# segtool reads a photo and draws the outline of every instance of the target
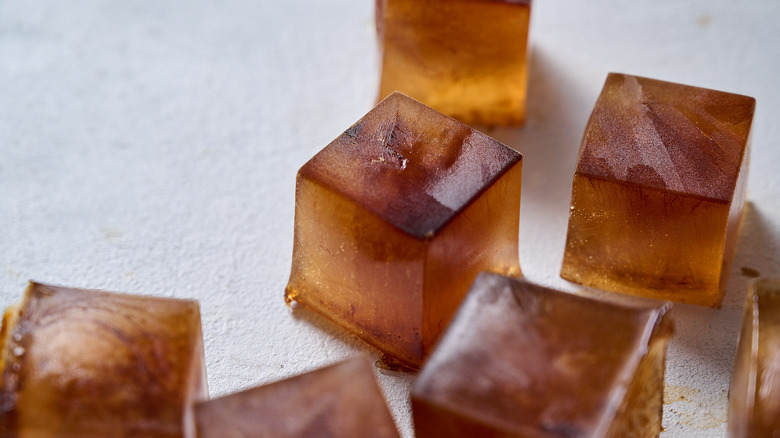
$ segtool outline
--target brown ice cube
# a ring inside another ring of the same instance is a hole
[[[521,155],[487,136],[404,95],[395,92],[303,166],[297,176],[294,248],[291,277],[286,290],[286,299],[296,301],[328,317],[406,366],[417,368],[449,320],[477,273],[485,269],[519,276],[518,237],[521,171]]]
[[[618,292],[715,307],[720,305],[736,246],[745,197],[749,156],[749,135],[756,101],[749,97],[633,76],[610,73],[586,128],[574,179],[568,233],[561,275],[572,282]]]
[[[193,431],[192,406],[194,401],[207,398],[207,393],[199,307],[197,301],[127,295],[30,283],[20,304],[5,311],[0,339],[2,346],[0,361],[0,437],[64,438],[138,436],[153,438],[183,438]]]
[[[372,365],[363,358],[357,358],[271,384],[254,388],[198,404],[195,409],[197,425],[197,438],[218,438],[231,437],[254,438],[399,438],[398,432],[373,374]]]
[[[729,398],[728,436],[732,438],[775,437],[780,436],[780,280],[759,279],[751,282],[744,312],[735,366],[732,377]]]
[[[381,79],[379,97],[384,97],[395,91],[400,91],[448,115],[470,124],[499,125],[516,125],[523,122],[525,115],[527,72],[527,43],[531,0],[376,0],[376,19],[381,61]]]
[[[668,313],[670,305],[627,297],[623,302],[608,302],[566,293],[491,273],[479,275],[437,347],[424,365],[412,389],[413,416],[417,438],[444,437],[656,437],[660,433],[666,345],[674,327]]]

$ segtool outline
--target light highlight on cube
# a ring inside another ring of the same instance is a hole
[[[197,438],[222,438],[227,437],[260,438],[400,438],[393,420],[375,379],[371,364],[364,359],[357,358],[284,380],[204,402],[196,405]]]
[[[728,436],[732,438],[772,437],[780,436],[780,280],[759,279],[751,282],[744,312],[736,359],[729,392]]]
[[[610,73],[586,127],[573,184],[568,232],[561,275],[565,279],[588,286],[660,299],[715,307],[720,306],[736,247],[745,197],[749,159],[749,137],[756,101],[750,97],[621,74]]]
[[[390,359],[410,368],[418,367],[453,314],[474,278],[483,269],[519,276],[518,237],[522,155],[496,141],[397,92],[386,99],[303,166],[297,176],[294,248],[291,276],[285,296],[324,315],[384,352]]]
[[[383,98],[395,91],[400,91],[442,112],[468,124],[495,125],[517,125],[523,122],[525,115],[527,72],[527,45],[531,0],[376,0],[376,19],[381,61],[381,79],[379,97]]]
[[[661,422],[666,345],[673,331],[673,323],[668,315],[669,305],[642,300],[638,303],[607,302],[570,294],[490,273],[479,275],[436,349],[424,365],[411,391],[415,432],[417,438],[503,437],[657,437],[661,430]]]
[[[192,410],[194,402],[208,397],[199,309],[197,301],[129,295],[30,283],[21,303],[5,311],[0,339],[2,343],[2,379],[0,383],[0,436],[77,438],[82,437],[105,438],[123,436],[140,436],[152,438],[183,438],[193,432]]]

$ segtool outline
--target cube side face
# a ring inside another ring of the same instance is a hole
[[[422,357],[421,336],[423,273],[425,248],[424,243],[405,234],[344,197],[300,174],[296,191],[295,229],[292,270],[285,297],[314,310],[352,332],[370,344],[404,363],[418,366]]]
[[[477,419],[491,427],[521,436],[588,436],[605,432],[607,423],[618,409],[646,346],[645,336],[660,311],[599,302],[488,273],[483,273],[478,276],[463,303],[413,386],[412,397],[437,406],[441,412],[453,412],[465,417]]]
[[[755,406],[757,369],[758,363],[757,357],[758,353],[758,318],[757,297],[755,293],[755,284],[751,283],[743,313],[735,362],[729,389],[728,434],[729,438],[749,438],[753,436],[752,431],[753,423],[752,418]]]
[[[13,400],[13,407],[4,406],[0,429],[4,428],[8,417],[15,428],[11,435],[78,437],[82,436],[109,437],[130,433],[156,438],[183,437],[192,400],[200,396],[193,380],[194,368],[203,365],[196,355],[203,342],[195,337],[201,333],[198,305],[193,301],[134,296],[35,284],[31,284],[9,343],[4,349],[12,348],[16,360],[3,372],[3,401]]]
[[[520,269],[518,251],[518,239],[522,166],[521,160],[489,186],[485,191],[462,211],[437,235],[430,242],[426,260],[423,300],[423,355],[427,356],[457,309],[466,293],[479,272],[490,271],[512,276],[520,276]]]
[[[621,405],[605,437],[612,438],[619,438],[630,436],[651,438],[659,436],[662,430],[664,379],[667,346],[669,338],[669,334],[660,334],[651,339],[647,353],[640,361],[639,365]]]
[[[217,438],[237,436],[249,438],[306,438],[310,437],[335,438],[339,437],[350,438],[398,438],[399,434],[373,374],[372,367],[365,358],[356,358],[291,378],[208,401],[196,406],[198,438]]]
[[[377,18],[382,64],[381,68],[380,99],[395,91],[401,91],[465,123],[491,125],[517,125],[523,122],[525,115],[527,72],[527,43],[530,13],[530,2],[477,1],[469,0],[443,1],[385,0]]]
[[[200,311],[198,307],[196,320],[198,321],[197,328],[192,331],[192,334],[194,346],[192,354],[191,366],[189,372],[186,385],[185,402],[186,409],[185,409],[183,426],[184,430],[184,437],[195,437],[195,428],[194,407],[195,403],[209,399],[208,383],[206,370],[205,349],[203,343],[203,337],[200,314]]]
[[[752,283],[743,319],[737,357],[730,390],[729,411],[729,436],[736,437],[774,436],[780,433],[780,280],[757,280]]]
[[[780,282],[763,280],[755,283],[759,309],[758,315],[759,337],[758,348],[757,403],[754,418],[766,431],[770,431],[776,435],[780,432]]]
[[[572,192],[572,204],[561,276],[568,280],[588,286],[635,295],[707,306],[718,306],[722,298],[721,276],[729,217],[729,205],[650,188],[599,179],[587,175],[575,174]]]

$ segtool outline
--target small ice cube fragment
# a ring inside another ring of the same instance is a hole
[[[395,91],[399,91],[467,124],[497,125],[517,125],[523,122],[525,115],[527,72],[527,46],[531,0],[376,0],[376,23],[380,49],[381,75],[379,97],[383,98]]]
[[[373,366],[363,358],[357,358],[284,380],[215,399],[196,405],[197,438],[217,438],[232,437],[255,438],[400,438],[372,370]]]
[[[569,225],[561,276],[573,282],[617,292],[714,307],[720,306],[735,250],[744,203],[749,159],[749,135],[755,107],[755,98],[622,74],[610,73],[585,130],[573,184]]]
[[[665,354],[667,343],[673,332],[673,323],[667,313],[671,305],[627,297],[620,302],[605,301],[574,295],[491,273],[483,273],[478,276],[436,349],[424,365],[412,389],[412,401],[415,429],[417,438],[446,437],[657,437],[661,430]]]
[[[305,164],[297,175],[292,271],[285,297],[289,303],[292,299],[336,322],[388,355],[394,362],[417,369],[452,316],[475,276],[484,269],[519,276],[518,237],[522,155],[485,135],[400,93],[394,93]]]
[[[780,280],[757,279],[751,282],[744,312],[735,365],[730,386],[729,398],[728,436],[732,438],[773,437],[780,436]]]
[[[151,438],[183,438],[194,430],[192,412],[194,401],[208,398],[199,308],[197,301],[120,294],[47,285],[31,282],[20,304],[6,309],[1,333],[0,382],[0,436],[6,437],[69,438],[85,437],[104,438],[123,436],[141,436]]]

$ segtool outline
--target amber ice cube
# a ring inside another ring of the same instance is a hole
[[[198,302],[190,300],[145,297],[30,283],[20,304],[6,309],[1,333],[0,436],[7,437],[111,438],[116,437],[178,438],[189,436],[193,429],[192,407],[193,401],[207,398],[203,346]]]
[[[573,282],[618,292],[715,307],[720,305],[736,246],[745,197],[749,156],[749,135],[756,102],[750,97],[621,74],[610,73],[585,130],[573,184],[568,231],[561,276]]]
[[[492,139],[401,94],[395,92],[304,165],[297,175],[294,246],[291,277],[286,290],[286,299],[296,301],[328,317],[382,351],[399,363],[416,369],[450,319],[477,273],[485,269],[519,276],[518,237],[521,172],[521,155]]]
[[[666,345],[673,331],[673,324],[668,314],[670,305],[631,297],[629,302],[608,302],[566,293],[491,273],[479,275],[436,349],[424,365],[412,389],[412,404],[416,436],[420,438],[441,437],[656,437],[660,433]]]
[[[764,437],[780,437],[780,280],[759,279],[751,282],[744,312],[735,365],[729,393],[729,409],[728,428],[729,436],[733,438]]]
[[[356,358],[278,382],[254,388],[196,405],[197,438],[216,438],[231,437],[254,438],[400,438],[382,394],[373,374],[372,365],[363,358]]]
[[[525,115],[527,72],[527,44],[531,0],[376,0],[376,23],[380,49],[381,75],[379,97],[383,98],[394,91],[400,91],[468,124],[498,125],[517,125],[523,122]]]

